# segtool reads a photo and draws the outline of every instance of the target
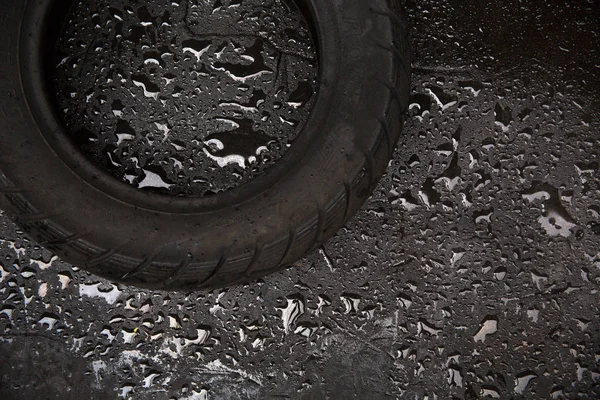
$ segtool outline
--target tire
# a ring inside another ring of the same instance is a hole
[[[1,0],[0,5],[0,143],[0,208],[39,243],[66,261],[112,281],[154,289],[185,290],[223,287],[253,280],[287,266],[321,245],[341,228],[363,204],[386,169],[401,131],[410,85],[410,57],[407,20],[401,7],[396,0],[298,0],[302,9],[310,14],[319,46],[320,74],[317,99],[308,122],[290,150],[267,172],[243,186],[218,195],[196,198],[182,198],[141,191],[117,180],[90,163],[70,140],[53,112],[44,74],[48,57],[43,50],[56,33],[52,23],[65,8],[62,0]]]

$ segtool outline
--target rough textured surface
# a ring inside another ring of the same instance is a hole
[[[5,218],[1,216],[0,357],[0,398],[75,398],[238,399],[273,398],[308,399],[333,398],[480,399],[486,398],[545,399],[600,398],[600,189],[599,40],[596,28],[600,11],[597,3],[553,4],[506,3],[502,8],[478,3],[422,1],[410,4],[416,54],[411,118],[385,178],[358,216],[328,244],[292,268],[250,285],[207,293],[169,294],[113,286],[58,260],[27,239]]]

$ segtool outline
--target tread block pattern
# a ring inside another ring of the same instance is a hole
[[[213,274],[213,273],[218,266],[221,260],[213,260],[211,261],[204,261],[192,262],[186,267],[185,271],[181,272],[178,276],[178,281],[192,281],[200,283],[207,281]],[[157,278],[164,278],[165,274],[164,269],[161,274],[160,268],[158,269]]]
[[[207,278],[203,280],[199,284],[200,287],[209,287],[214,284],[218,280],[219,274],[222,270],[222,269],[226,262],[226,257],[222,256]]]
[[[252,272],[252,276],[256,276],[258,272],[264,271],[269,268],[278,263],[284,256],[290,240],[288,237],[283,237],[275,242],[268,245],[264,246],[257,264]]]
[[[342,225],[345,218],[346,205],[348,200],[345,190],[341,190],[338,194],[325,208],[326,216],[325,228],[324,231],[329,232],[334,229],[338,226]]]
[[[298,228],[293,239],[293,245],[289,250],[287,255],[281,260],[280,265],[286,265],[297,260],[299,258],[311,247],[315,240],[317,235],[317,231],[319,224],[318,210],[311,219]]]
[[[264,248],[259,239],[255,246],[254,252],[250,261],[243,274],[240,278],[240,280],[250,279],[251,276],[260,259],[263,252]]]
[[[227,260],[223,266],[221,274],[243,274],[251,262],[254,254],[253,252],[249,252],[244,254],[229,258]]]
[[[370,185],[369,180],[369,174],[366,167],[363,167],[351,182],[351,192],[355,201],[354,203],[358,202],[362,203],[366,198],[369,192]]]
[[[109,269],[113,271],[118,280],[122,280],[122,277],[129,272],[133,271],[137,267],[144,261],[119,254],[118,251],[101,263],[94,267],[96,269]],[[164,279],[165,272],[173,269],[176,264],[171,264],[159,263],[153,262],[144,275],[146,277],[158,280],[160,279]],[[134,281],[140,278],[134,276],[128,279]],[[156,269],[157,265],[161,267],[162,271]],[[145,279],[149,281],[152,279]]]
[[[13,207],[15,211],[19,214],[34,214],[39,212],[20,194],[7,194],[6,197]]]
[[[67,249],[74,254],[78,255],[82,260],[86,260],[82,263],[84,263],[91,258],[95,257],[102,253],[106,251],[106,249],[103,249],[88,242],[80,239],[70,244]]]
[[[168,278],[165,281],[165,286],[169,287],[175,283],[179,278],[182,273],[188,268],[193,259],[193,258],[189,253],[183,260],[173,271],[168,274]]]

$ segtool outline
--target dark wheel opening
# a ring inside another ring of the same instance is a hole
[[[71,141],[89,161],[116,178],[137,188],[177,196],[204,196],[224,192],[243,185],[267,170],[284,155],[304,128],[315,100],[318,83],[317,53],[307,5],[303,4],[301,10],[293,1],[285,0],[204,3],[156,1],[149,5],[133,5],[125,0],[79,0],[71,4],[67,13],[54,7],[47,28],[46,53],[45,64],[47,91],[55,106],[54,110]]]

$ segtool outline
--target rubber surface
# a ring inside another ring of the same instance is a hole
[[[114,281],[150,288],[182,290],[221,287],[255,279],[289,265],[326,241],[360,208],[385,170],[400,134],[410,86],[410,56],[406,18],[397,1],[336,0],[332,1],[308,0],[305,8],[310,9],[318,39],[321,70],[316,105],[305,129],[285,157],[270,171],[249,184],[222,194],[198,199],[177,198],[142,192],[118,181],[92,166],[67,139],[51,110],[43,86],[44,55],[40,51],[45,32],[45,18],[51,10],[49,0],[9,0],[0,5],[0,86],[0,207],[39,242],[68,262]]]

